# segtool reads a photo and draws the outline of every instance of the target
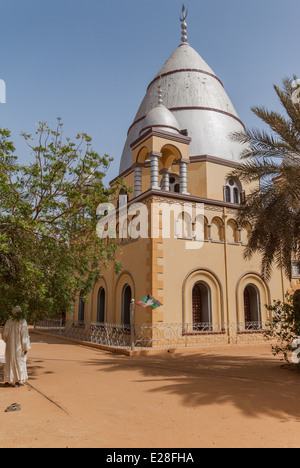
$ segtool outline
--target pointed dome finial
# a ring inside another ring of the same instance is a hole
[[[186,20],[188,14],[188,10],[183,3],[182,10],[182,17],[180,17],[182,31],[182,35],[181,39],[182,43],[187,43],[188,40],[187,35],[187,24],[185,20]]]

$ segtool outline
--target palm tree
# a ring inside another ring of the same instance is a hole
[[[268,280],[270,277],[273,265],[283,269],[290,280],[292,276],[292,261],[296,261],[300,273],[300,128],[300,100],[296,99],[295,86],[300,81],[294,76],[294,80],[287,78],[283,79],[283,88],[274,87],[285,114],[269,111],[263,107],[253,107],[252,111],[269,127],[269,132],[262,130],[248,130],[244,133],[237,133],[233,135],[233,139],[243,144],[248,144],[242,155],[242,165],[230,175],[240,178],[239,180],[251,186],[251,191],[238,213],[238,221],[242,226],[247,220],[251,223],[253,230],[249,243],[244,254],[245,258],[249,258],[256,252],[261,253],[262,257],[261,267],[263,276]]]

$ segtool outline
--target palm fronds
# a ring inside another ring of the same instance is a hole
[[[283,82],[283,88],[274,87],[286,115],[275,112],[269,111],[263,107],[253,107],[252,111],[269,127],[270,132],[254,129],[232,135],[234,140],[244,145],[248,145],[241,155],[242,163],[231,175],[239,178],[244,184],[250,184],[252,189],[238,215],[238,220],[241,225],[248,220],[252,226],[252,235],[248,246],[245,251],[245,257],[250,258],[255,252],[259,252],[262,256],[261,266],[264,277],[269,280],[274,263],[278,268],[283,268],[287,276],[291,280],[291,260],[300,261],[300,104],[294,103],[292,98],[294,90],[291,79],[285,78]]]

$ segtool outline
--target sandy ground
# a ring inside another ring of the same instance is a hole
[[[270,447],[299,448],[300,406],[299,400],[300,371],[282,368],[280,361],[272,356],[269,345],[260,345],[208,348],[143,357],[131,357],[115,355],[106,352],[77,345],[54,338],[31,334],[32,345],[28,365],[30,377],[28,385],[20,389],[4,388],[0,381],[0,448],[61,448],[65,447],[74,448],[165,448]],[[4,413],[5,409],[14,402],[22,405],[22,411],[14,413]]]

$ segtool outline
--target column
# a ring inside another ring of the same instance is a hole
[[[142,166],[138,165],[135,166],[134,185],[134,196],[137,197],[142,194]]]
[[[187,182],[187,164],[190,162],[186,160],[180,160],[180,193],[184,194],[189,195],[188,191]]]
[[[207,223],[207,236],[208,240],[212,240],[211,231],[212,225],[213,224]]]
[[[241,243],[242,243],[242,228],[240,227],[238,227],[238,242]]]
[[[170,175],[171,171],[168,169],[163,169],[160,173],[162,176],[162,182],[161,189],[164,191],[169,191],[170,189]]]
[[[157,153],[153,152],[151,154],[150,152],[151,162],[150,170],[151,172],[151,189],[153,189],[160,190],[159,183],[159,161],[158,163],[159,157],[163,156],[162,155],[161,153]]]

